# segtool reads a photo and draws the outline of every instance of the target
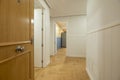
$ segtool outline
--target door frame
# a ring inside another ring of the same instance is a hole
[[[42,8],[35,8],[34,11],[35,15],[34,13],[34,17],[36,22],[34,22],[34,49],[35,47],[34,51],[35,55],[34,56],[34,62],[35,62],[34,66],[39,68],[40,67],[44,66],[43,65],[42,61],[43,59],[43,46],[42,48],[43,40],[43,30],[42,32],[43,26],[43,17],[42,12],[43,14],[42,10],[43,12]]]
[[[39,47],[41,51],[39,54],[42,56],[38,58],[40,58],[40,61],[39,61],[41,65],[42,66],[35,66],[34,64],[34,66],[39,68],[39,67],[43,68],[44,62],[43,64],[44,59],[43,54],[44,56],[44,41],[43,43],[44,39],[44,35],[45,37],[44,32],[44,9],[41,3],[40,2],[41,8],[36,8],[38,9],[34,8],[34,10],[37,9],[35,10],[40,9],[41,9],[41,15],[40,13],[41,17],[41,23],[40,21],[41,25],[39,29],[41,30],[40,35],[41,33],[40,37],[41,35],[41,41],[40,39],[41,42],[40,43],[41,47]],[[35,37],[34,38],[34,42],[35,44],[36,39],[35,41]],[[36,46],[38,46],[34,44],[34,49],[35,47]],[[35,32],[34,31],[34,36],[35,36]],[[37,57],[36,53],[35,54]],[[34,27],[35,27],[35,26],[34,25]],[[34,52],[35,52],[35,51],[34,50]],[[34,60],[35,60],[35,59],[34,58]]]
[[[66,24],[66,29],[68,27],[68,21],[60,20],[62,19],[56,19],[58,20],[53,20],[53,27],[52,25],[53,29],[54,32],[53,33],[54,38],[53,41],[54,39],[53,44],[54,48],[53,46],[54,50],[53,48],[54,52],[53,50],[54,54],[53,54],[54,56],[57,52],[57,46],[56,33],[56,23],[60,21],[63,22],[67,23]],[[66,32],[66,43],[67,41],[68,36]],[[66,50],[67,48],[67,42],[66,44]],[[67,31],[68,30],[66,30],[66,31]]]
[[[49,43],[48,42],[47,36],[48,38],[47,34],[48,36],[47,30],[48,32],[47,27],[48,27],[50,26],[46,25],[46,21],[49,19],[46,19],[48,16],[47,12],[48,13],[47,11],[49,11],[49,9],[46,4],[43,0],[39,0],[40,3],[42,7],[42,30],[41,28],[42,32],[42,40],[41,38],[42,42],[41,46],[42,48],[42,55],[41,53],[42,57],[42,60],[39,62],[42,62],[42,68],[47,66],[50,62],[50,56],[48,55],[49,53],[47,52],[51,52],[47,49],[49,49],[49,46],[45,44],[51,44]],[[47,24],[49,24],[48,22]],[[47,59],[46,60],[46,58],[47,58]]]

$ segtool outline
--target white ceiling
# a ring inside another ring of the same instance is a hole
[[[82,15],[86,14],[87,0],[46,0],[47,4],[51,7],[50,8],[51,17],[56,17],[67,16]]]

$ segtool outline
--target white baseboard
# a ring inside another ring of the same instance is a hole
[[[94,80],[89,70],[88,69],[87,67],[86,70],[90,78],[90,80]]]
[[[86,56],[82,56],[76,55],[65,55],[68,57],[77,57],[86,58]]]
[[[43,67],[45,68],[46,67],[50,64],[50,60],[46,63],[44,63]]]

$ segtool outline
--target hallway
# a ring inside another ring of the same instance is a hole
[[[46,68],[40,69],[42,68],[36,68],[35,71],[35,80],[90,80],[85,69],[86,69],[86,65],[85,60],[84,58],[72,58],[64,56],[66,55],[66,50],[64,47],[63,49],[59,49],[57,54],[56,55],[51,57],[51,61],[50,65]]]

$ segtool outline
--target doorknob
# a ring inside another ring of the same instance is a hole
[[[20,52],[24,52],[25,48],[21,46],[17,46],[16,48],[16,52],[19,53]]]
[[[24,52],[25,48],[23,47],[21,47],[20,51],[21,49],[21,52]]]

